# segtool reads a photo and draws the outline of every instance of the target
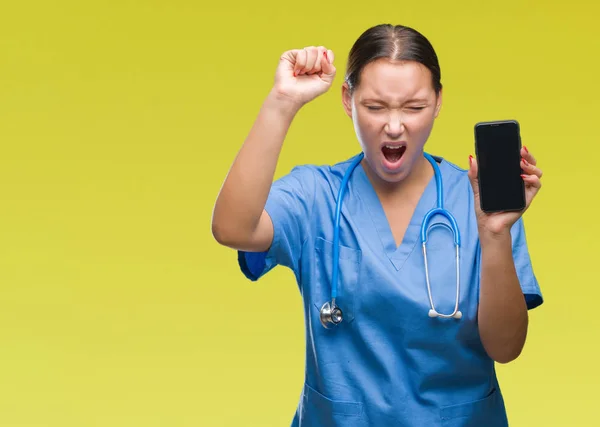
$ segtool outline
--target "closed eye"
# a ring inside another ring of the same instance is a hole
[[[378,111],[383,109],[383,107],[379,106],[366,106],[367,109],[371,111]],[[417,107],[406,107],[408,110],[413,111],[420,111],[426,108],[425,106],[419,106]]]

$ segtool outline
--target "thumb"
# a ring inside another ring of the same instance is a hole
[[[477,161],[474,157],[470,155],[469,158],[469,163],[468,176],[472,186],[474,194],[477,200],[479,196],[478,173],[478,165]]]

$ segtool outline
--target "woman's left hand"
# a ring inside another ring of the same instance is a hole
[[[534,198],[542,186],[541,182],[542,172],[537,166],[536,160],[526,147],[521,147],[521,167],[524,173],[521,175],[525,183],[525,188],[526,204],[525,209],[517,212],[501,212],[487,213],[482,211],[480,205],[479,190],[477,174],[478,170],[477,160],[471,156],[469,157],[470,167],[468,174],[474,193],[474,202],[478,224],[480,232],[488,232],[492,234],[501,234],[509,230],[512,226],[522,215],[529,207]]]

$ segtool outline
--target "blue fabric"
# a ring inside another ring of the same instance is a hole
[[[239,252],[240,268],[252,280],[257,280],[277,265],[284,265],[294,272],[305,305],[306,345],[306,371],[303,392],[291,426],[330,427],[388,426],[505,427],[507,422],[503,398],[496,376],[494,363],[485,352],[478,333],[477,308],[479,293],[480,251],[472,190],[465,170],[439,158],[443,182],[445,206],[456,218],[462,237],[460,305],[462,320],[430,318],[423,257],[419,240],[422,217],[436,204],[435,179],[431,180],[419,201],[401,244],[397,247],[381,204],[361,165],[354,171],[343,203],[340,236],[340,271],[337,302],[344,312],[344,323],[331,330],[324,329],[319,320],[319,310],[331,295],[333,225],[336,199],[342,178],[352,159],[332,166],[299,166],[273,184],[265,209],[273,220],[274,238],[269,250],[262,254]],[[428,237],[428,256],[432,293],[437,310],[442,313],[452,313],[455,300],[455,256],[451,233],[443,227],[435,227]],[[529,309],[539,306],[544,301],[529,258],[523,223],[520,219],[511,230],[516,271]],[[448,221],[437,215],[432,223]]]

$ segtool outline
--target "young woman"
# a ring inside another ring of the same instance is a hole
[[[528,326],[528,310],[542,304],[542,296],[531,265],[520,211],[487,214],[480,210],[477,179],[477,161],[470,156],[468,171],[423,151],[442,103],[441,73],[436,54],[426,37],[406,26],[379,25],[364,31],[351,49],[342,90],[343,107],[353,123],[362,153],[332,166],[302,165],[273,183],[277,160],[288,128],[300,108],[329,89],[335,77],[334,53],[321,46],[287,51],[281,56],[273,87],[228,174],[215,205],[212,228],[217,242],[237,250],[240,267],[248,278],[256,280],[278,264],[293,270],[304,302],[306,331],[306,371],[303,391],[292,426],[506,426],[508,422],[493,363],[507,363],[518,357],[524,345]],[[541,186],[541,173],[532,154],[523,146],[521,163],[528,207]],[[451,232],[435,225],[452,225],[452,221],[440,214],[431,218],[425,253],[421,248],[423,221],[440,199],[455,220],[461,239],[457,253]]]

